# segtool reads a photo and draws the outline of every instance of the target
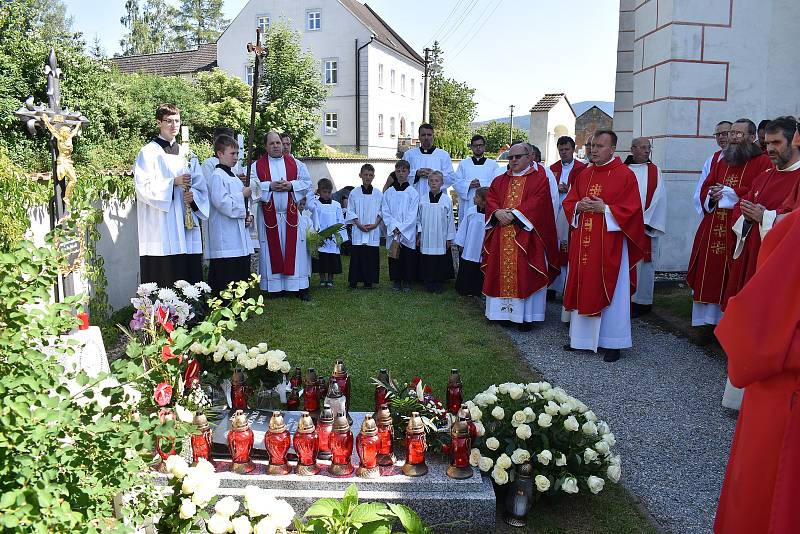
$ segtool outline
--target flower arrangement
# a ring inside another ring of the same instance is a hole
[[[607,423],[601,420],[581,401],[569,395],[562,388],[553,388],[547,381],[527,384],[505,383],[498,386],[493,385],[466,403],[477,428],[477,437],[469,462],[484,472],[490,472],[495,484],[504,485],[514,478],[513,466],[531,462],[537,494],[577,493],[582,490],[596,494],[602,491],[607,480],[617,484],[621,475],[620,457],[613,455],[611,449],[617,442]]]
[[[215,495],[220,483],[219,477],[210,463],[201,458],[196,467],[190,467],[181,456],[170,456],[166,462],[167,471],[172,481],[172,494],[164,507],[162,516],[158,523],[159,531],[181,534],[191,531],[196,531],[201,519],[205,532],[212,534],[232,533],[237,534],[264,534],[285,533],[287,528],[291,525],[295,515],[293,508],[284,500],[277,499],[268,491],[252,486],[245,487],[243,513],[237,514],[242,507],[239,502],[232,497],[228,496],[218,500]],[[210,517],[205,508],[213,505],[214,512]]]
[[[151,333],[157,323],[167,329],[189,325],[196,318],[203,305],[203,297],[210,293],[210,287],[204,282],[192,284],[180,279],[174,285],[175,289],[169,288],[159,288],[156,283],[147,283],[139,285],[136,292],[137,296],[130,299],[135,311],[129,325],[131,332],[139,332],[144,334]]]

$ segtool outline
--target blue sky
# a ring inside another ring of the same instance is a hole
[[[565,92],[571,101],[596,100],[613,101],[615,77],[619,0],[368,0],[368,4],[419,52],[435,38],[439,39],[445,54],[445,74],[475,88],[479,121],[508,115],[508,105],[515,105],[515,115],[526,112],[545,92]],[[74,19],[74,29],[83,32],[88,42],[98,36],[107,53],[117,52],[124,29],[119,20],[124,14],[124,0],[63,0]],[[224,0],[224,10],[228,18],[233,18],[248,0]]]

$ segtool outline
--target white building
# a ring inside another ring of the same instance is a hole
[[[323,143],[342,151],[359,152],[369,157],[395,157],[399,138],[416,137],[416,130],[423,118],[423,79],[424,59],[368,6],[354,0],[250,0],[217,41],[217,62],[220,68],[251,83],[252,75],[246,45],[254,40],[256,27],[266,28],[280,21],[300,34],[302,47],[319,60],[320,76],[331,92],[320,112],[319,133]]]
[[[661,167],[667,185],[668,209],[667,235],[660,240],[659,257],[654,259],[658,271],[686,271],[698,219],[692,205],[692,197],[705,159],[717,149],[713,136],[715,125],[722,120],[734,121],[745,116],[754,121],[785,115],[797,115],[800,109],[796,88],[800,83],[800,63],[793,43],[800,11],[798,0],[733,1],[729,0],[677,0],[661,1],[621,0],[617,64],[614,128],[619,136],[618,150],[624,158],[634,137],[645,136],[652,140],[652,160]]]
[[[540,149],[542,153],[542,160],[545,164],[550,165],[559,159],[556,143],[558,138],[562,136],[569,136],[575,139],[575,124],[576,116],[572,107],[564,93],[550,93],[543,96],[530,110],[530,117],[529,138],[531,143]]]

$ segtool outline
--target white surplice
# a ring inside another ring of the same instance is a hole
[[[461,258],[465,260],[480,264],[485,233],[485,214],[477,211],[477,208],[473,205],[466,213],[463,219],[460,221],[454,242],[458,246],[462,247]]]
[[[348,206],[346,210],[345,219],[346,223],[353,223],[357,220],[361,225],[372,224],[378,222],[381,215],[381,206],[384,195],[379,189],[373,186],[370,194],[365,194],[361,187],[357,187],[352,190],[348,199]],[[363,231],[353,224],[351,241],[353,246],[363,245],[374,246],[379,246],[381,233],[380,224],[375,228],[367,233]]]
[[[702,169],[700,177],[697,183],[693,198],[693,204],[695,211],[699,214],[701,218],[705,215],[700,197],[702,186],[710,173],[711,167],[714,162],[719,161],[722,157],[722,152],[718,151],[707,158]]]
[[[338,233],[341,237],[344,243],[348,238],[341,206],[339,202],[332,200],[328,203],[324,203],[319,199],[314,199],[313,206],[311,210],[314,229],[318,232],[336,224],[343,224]],[[334,235],[323,243],[319,248],[319,252],[335,254],[340,254],[340,249],[335,240]]]
[[[474,207],[474,200],[476,188],[471,188],[470,183],[476,179],[480,182],[480,187],[489,187],[496,176],[502,173],[496,161],[492,159],[486,158],[482,161],[473,157],[464,159],[460,162],[455,174],[456,178],[453,187],[458,195],[459,200],[458,209],[458,219],[460,224],[466,212]]]
[[[665,234],[667,214],[667,201],[666,190],[660,168],[658,168],[657,184],[649,208],[645,209],[649,170],[647,163],[641,164],[632,163],[627,166],[633,171],[637,178],[644,217],[645,234],[651,237],[652,262],[641,261],[636,265],[637,279],[637,287],[632,299],[634,303],[642,305],[652,305],[655,268],[655,261],[657,257],[659,238]]]
[[[453,214],[452,201],[446,192],[442,191],[437,202],[431,202],[429,193],[420,197],[417,224],[417,231],[420,235],[420,253],[427,255],[441,255],[447,252],[446,242],[455,239],[455,227]]]
[[[568,193],[559,193],[556,219],[556,230],[559,243],[559,247],[568,240],[569,230],[569,224],[561,204]],[[548,288],[555,291],[559,294],[563,294],[567,275],[567,265],[561,265],[559,275]],[[574,169],[575,158],[568,164],[562,163],[562,171],[558,179],[556,186],[563,184],[568,185],[570,176]]]
[[[298,223],[298,236],[296,245],[295,276],[301,276],[305,278],[305,287],[301,286],[297,289],[304,289],[308,287],[309,283],[309,279],[312,274],[312,264],[311,253],[308,249],[307,244],[307,232],[313,228],[313,221],[311,217],[305,214],[299,216]]]
[[[187,153],[181,145],[178,155],[167,154],[158,143],[152,141],[139,150],[134,167],[134,175],[137,204],[137,215],[139,250],[139,256],[166,256],[180,254],[201,254],[203,250],[200,221],[208,219],[210,208],[207,185],[201,167],[195,158],[187,163]],[[174,178],[185,173],[191,174],[192,180],[191,188],[198,211],[193,211],[194,228],[185,230],[184,215],[183,187],[174,187]]]
[[[410,171],[408,179],[411,184],[417,191],[420,196],[427,194],[429,190],[427,178],[421,178],[415,182],[416,170],[424,168],[428,168],[442,172],[444,179],[442,190],[446,192],[449,187],[455,183],[456,177],[452,164],[452,160],[448,152],[438,148],[434,148],[429,151],[424,151],[418,147],[407,150],[402,158],[410,163]]]
[[[413,186],[409,185],[405,190],[400,191],[392,186],[384,192],[381,207],[381,214],[387,237],[385,242],[388,250],[391,246],[395,229],[400,231],[400,244],[408,248],[416,249],[417,218],[419,205],[419,195]]]
[[[205,257],[209,259],[241,257],[251,255],[254,250],[251,242],[249,230],[245,225],[246,208],[243,193],[244,186],[238,176],[230,176],[223,168],[216,168],[210,178],[210,193],[211,209],[206,228],[206,234],[208,239]]]
[[[301,229],[299,219],[297,235],[297,250],[295,260],[294,275],[274,274],[271,268],[264,216],[260,203],[256,203],[254,207],[256,215],[260,248],[260,258],[259,269],[261,277],[260,288],[269,292],[296,291],[307,288],[309,283],[308,274],[301,274],[301,264],[305,259],[305,232],[311,224],[310,218],[305,224],[305,230]],[[270,182],[261,182],[256,179],[252,181],[254,188],[253,196],[261,202],[267,202],[272,199],[276,209],[278,230],[281,250],[285,252],[288,200],[291,193],[296,204],[305,197],[311,186],[311,179],[305,166],[298,164],[298,171],[297,178],[290,182],[293,189],[289,192],[274,192],[269,190]],[[287,175],[283,156],[276,158],[269,157],[269,166],[272,182],[286,180]],[[310,258],[309,263],[308,272],[310,272]],[[302,249],[300,245],[302,240]]]

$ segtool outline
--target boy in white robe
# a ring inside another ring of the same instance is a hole
[[[207,220],[209,213],[208,191],[202,171],[196,159],[187,162],[188,148],[177,143],[175,139],[181,127],[180,110],[174,104],[161,104],[156,111],[156,119],[160,134],[140,150],[134,166],[140,263],[140,283],[155,282],[161,287],[171,287],[179,280],[195,283],[202,280],[202,243],[200,220]],[[190,230],[185,228],[185,210],[190,210],[193,226]]]
[[[474,191],[473,200],[473,207],[465,210],[464,218],[460,220],[454,243],[460,248],[459,268],[455,284],[456,291],[463,296],[482,296],[482,291],[484,276],[480,268],[482,251],[485,234],[485,207],[488,187],[480,187]]]
[[[421,197],[419,201],[418,229],[417,242],[420,254],[420,277],[426,285],[426,291],[439,294],[443,292],[442,282],[453,278],[453,260],[451,252],[452,241],[455,237],[455,229],[452,202],[449,196],[442,191],[444,176],[438,171],[434,171],[428,176],[429,192]]]
[[[207,225],[208,246],[206,250],[206,257],[209,261],[209,276],[208,283],[216,296],[231,283],[246,280],[250,274],[250,256],[253,252],[248,226],[252,223],[253,215],[246,216],[246,205],[251,195],[251,188],[245,186],[240,178],[235,175],[233,169],[236,165],[239,154],[238,144],[232,136],[221,135],[216,138],[214,146],[218,162],[211,176],[209,185],[211,209]]]
[[[417,219],[419,203],[419,196],[417,192],[408,181],[410,166],[407,160],[399,160],[395,166],[395,181],[384,193],[381,206],[381,214],[386,233],[386,246],[388,250],[392,250],[392,244],[397,243],[399,253],[397,258],[388,257],[389,274],[395,291],[411,292],[412,282],[416,277],[418,257],[416,247]]]
[[[472,137],[470,147],[473,153],[472,157],[461,161],[456,172],[456,178],[453,186],[459,198],[458,209],[458,220],[460,225],[466,213],[474,208],[473,200],[477,189],[483,187],[488,188],[495,177],[502,173],[495,160],[484,157],[485,149],[485,138],[477,134]]]
[[[374,167],[368,163],[362,166],[359,175],[362,181],[362,186],[352,190],[348,199],[345,218],[346,222],[352,225],[352,233],[350,253],[351,257],[348,276],[349,287],[355,289],[360,281],[366,289],[371,289],[373,285],[378,283],[380,270],[379,265],[380,227],[382,222],[381,209],[383,194],[376,188],[372,186],[375,173]]]
[[[300,211],[300,215],[298,221],[298,230],[296,246],[296,276],[306,278],[306,288],[302,290],[299,298],[305,301],[309,301],[308,286],[312,272],[312,257],[307,245],[307,233],[315,228],[312,217],[309,210],[305,209],[307,204],[307,198],[302,198],[298,205]]]
[[[312,218],[314,229],[318,232],[338,223],[343,225],[338,234],[343,242],[348,238],[344,224],[344,218],[340,203],[331,198],[333,187],[331,180],[322,177],[317,184],[317,190],[319,197],[314,200],[312,212]],[[320,277],[320,287],[334,287],[333,276],[342,272],[340,249],[333,235],[318,248],[318,258],[314,266],[314,272],[318,272]]]

